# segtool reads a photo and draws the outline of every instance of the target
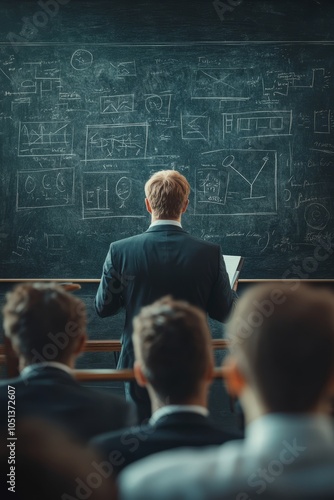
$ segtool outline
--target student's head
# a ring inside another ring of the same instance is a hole
[[[63,287],[48,283],[34,283],[32,284],[22,284],[15,287],[13,291],[7,294],[3,314],[5,335],[10,339],[12,347],[19,357],[21,366],[34,363],[53,361],[69,363],[80,351],[86,338],[86,315],[84,303],[62,289]]]
[[[174,300],[170,297],[166,297],[144,308],[134,320],[134,329],[133,338],[135,353],[135,372],[137,380],[141,385],[147,385],[151,397],[153,391],[157,399],[164,404],[188,404],[196,398],[202,390],[206,391],[212,379],[213,359],[210,334],[205,314],[201,311],[185,302]]]
[[[334,387],[334,295],[328,290],[316,288],[302,284],[293,289],[287,284],[267,284],[254,287],[245,293],[236,306],[228,327],[228,333],[231,343],[231,357],[224,370],[230,390],[244,400],[244,408],[247,414],[247,394],[255,396],[264,412],[277,412],[294,413],[318,411],[332,395]]]
[[[190,191],[190,187],[186,178],[178,172],[173,170],[164,170],[154,173],[151,178],[146,182],[145,186],[146,204],[148,211],[152,213],[156,219],[178,219],[188,206],[188,198]]]

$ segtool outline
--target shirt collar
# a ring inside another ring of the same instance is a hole
[[[155,222],[151,223],[149,227],[151,228],[152,227],[160,225],[173,225],[182,228],[182,226],[180,222],[175,220],[170,220],[164,219],[166,220],[156,220]]]
[[[273,446],[284,441],[299,442],[302,446],[307,441],[309,447],[309,443],[330,443],[333,447],[334,437],[334,431],[332,419],[326,415],[298,414],[292,414],[275,413],[264,415],[247,425],[245,433],[246,442],[250,447],[258,450],[269,446]]]
[[[198,405],[169,405],[162,407],[155,411],[148,422],[153,426],[159,420],[163,417],[171,414],[184,412],[195,413],[207,417],[210,415],[208,409]]]
[[[62,363],[58,362],[53,362],[49,361],[51,362],[45,362],[35,363],[27,366],[21,371],[20,375],[24,377],[30,374],[32,371],[37,370],[40,368],[44,368],[51,367],[59,369],[67,373],[73,377],[73,373],[71,369],[66,365]]]

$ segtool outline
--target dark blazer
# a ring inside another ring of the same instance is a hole
[[[180,411],[162,417],[153,425],[149,424],[136,427],[120,432],[108,433],[94,438],[91,443],[94,447],[98,449],[105,458],[110,461],[113,466],[115,473],[118,473],[128,465],[149,455],[174,448],[185,447],[200,447],[223,444],[227,441],[240,438],[241,436],[230,434],[215,427],[208,418],[194,412],[184,412]]]
[[[173,225],[158,225],[148,229],[145,233],[112,243],[104,263],[102,276],[95,301],[96,312],[102,317],[115,315],[123,306],[126,311],[125,325],[122,337],[122,349],[117,368],[132,367],[134,360],[132,341],[132,320],[139,312],[141,308],[168,294],[179,300],[185,300],[207,312],[211,318],[223,322],[227,317],[231,309],[234,296],[231,290],[220,246],[192,236],[181,228]]]
[[[133,408],[120,398],[110,395],[105,392],[94,391],[79,384],[71,375],[60,369],[53,367],[38,367],[24,377],[18,377],[14,379],[8,379],[0,382],[0,426],[7,425],[8,386],[15,386],[16,414],[16,419],[27,416],[33,416],[48,419],[65,428],[81,440],[87,441],[94,436],[108,431],[117,430],[128,425],[134,425],[134,413]]]

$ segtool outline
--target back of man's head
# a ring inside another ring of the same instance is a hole
[[[68,293],[60,286],[49,283],[35,283],[31,284],[24,284],[16,286],[13,291],[7,294],[6,303],[3,310],[5,335],[9,338],[15,351],[30,364],[36,362],[50,361],[67,362],[77,345],[79,339],[85,334],[86,326],[86,314],[85,307],[81,300]]]
[[[163,170],[155,173],[151,177],[145,184],[145,194],[147,199],[148,199],[153,212],[156,217],[162,219],[175,219],[179,217],[188,199],[190,188],[189,184],[186,178],[178,172],[173,170]]]
[[[239,301],[228,326],[228,335],[231,341],[231,350],[236,359],[238,367],[249,385],[260,397],[269,412],[308,412],[314,409],[324,395],[331,379],[334,375],[334,296],[330,291],[300,284],[296,290],[294,282],[294,290],[287,284],[269,284],[252,287]]]
[[[213,362],[210,334],[205,315],[202,311],[182,301],[175,301],[169,297],[165,297],[149,306],[142,308],[141,312],[134,320],[134,331],[133,336],[136,361],[140,363],[143,373],[160,400],[166,404],[185,404],[198,395],[199,388],[202,382],[210,378]]]

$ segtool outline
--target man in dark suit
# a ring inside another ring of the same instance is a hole
[[[153,414],[148,424],[120,432],[108,433],[94,438],[92,443],[110,462],[116,473],[131,463],[154,453],[174,448],[185,447],[198,447],[221,444],[236,437],[213,426],[209,419],[207,407],[208,391],[212,381],[214,364],[209,330],[205,314],[199,309],[181,301],[174,301],[168,296],[144,308],[134,320],[134,330],[133,337],[135,356],[134,370],[138,385],[147,387],[152,404]],[[114,459],[117,451],[117,460]]]
[[[7,415],[9,394],[15,398],[15,403],[10,406],[16,419],[29,416],[44,418],[51,420],[70,431],[82,440],[86,441],[97,434],[122,428],[134,422],[133,409],[120,398],[101,392],[94,391],[84,387],[74,380],[72,373],[76,359],[86,342],[86,314],[83,302],[54,284],[20,284],[8,295],[4,311],[4,330],[19,358],[20,376],[0,383],[0,425],[7,425]]]
[[[125,327],[122,336],[122,348],[117,368],[132,368],[134,360],[132,340],[132,320],[139,312],[141,308],[168,294],[172,295],[175,299],[185,300],[207,312],[211,318],[223,322],[231,310],[234,296],[231,288],[219,245],[204,241],[188,234],[181,226],[181,215],[187,210],[190,187],[185,177],[176,171],[168,170],[155,173],[145,185],[146,207],[152,219],[149,229],[144,233],[112,243],[104,263],[102,276],[95,301],[97,313],[102,317],[115,315],[123,306],[126,311]],[[145,392],[139,390],[137,384],[126,384],[126,395],[136,401],[140,420],[150,416],[149,398]]]

